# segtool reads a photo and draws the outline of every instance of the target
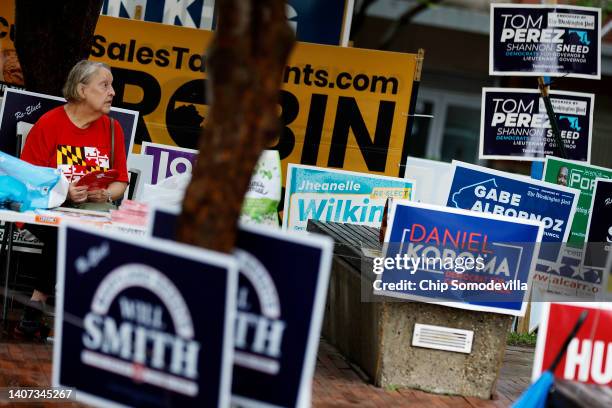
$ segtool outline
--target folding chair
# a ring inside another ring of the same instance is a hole
[[[14,238],[15,226],[13,222],[5,222],[4,227],[2,241],[2,245],[0,249],[0,255],[4,255],[5,262],[4,267],[5,276],[4,277],[4,291],[2,313],[1,318],[6,326],[7,322],[8,306],[9,306],[8,302],[10,294],[9,286],[10,276],[11,256],[14,249],[13,244]],[[29,133],[29,132],[34,125],[27,122],[21,121],[17,123],[16,136],[16,152],[15,156],[19,158],[21,154]],[[31,249],[25,252],[36,252],[40,253],[40,250]],[[19,252],[19,247],[15,247]],[[16,281],[16,275],[13,280]]]

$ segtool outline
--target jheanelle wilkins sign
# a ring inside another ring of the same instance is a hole
[[[237,281],[237,266],[233,257],[174,243],[151,239],[134,243],[122,236],[79,228],[62,226],[59,233],[58,294],[56,308],[53,377],[53,386],[76,387],[78,400],[97,405],[117,404],[125,406],[225,407],[229,405]]]
[[[313,376],[329,278],[333,241],[321,236],[310,236],[242,225],[239,230],[234,255],[238,261],[240,270],[237,299],[237,313],[235,322],[234,363],[232,386],[232,402],[244,407],[310,407],[311,380]],[[151,220],[150,231],[160,237],[173,239],[176,217],[164,210],[156,210]]]
[[[491,4],[491,22],[489,62],[489,75],[542,76],[570,76],[582,78],[600,79],[601,75],[601,9],[575,6]]]
[[[484,159],[543,161],[547,155],[554,155],[559,151],[543,101],[538,90],[498,88],[483,88],[481,117],[479,158]],[[568,158],[579,161],[590,162],[594,94],[555,91],[550,93],[552,103],[560,133]]]
[[[374,273],[383,275],[374,284],[374,293],[441,304],[464,309],[493,312],[520,316],[524,315],[526,305],[524,301],[530,285],[530,272],[535,265],[536,245],[542,239],[542,223],[538,221],[500,216],[400,200],[394,200],[385,240],[385,256],[374,260]]]
[[[383,215],[386,198],[409,199],[414,198],[415,180],[405,179],[309,166],[289,164],[285,194],[283,224],[284,229],[306,231],[308,219],[367,225],[377,227],[381,226]]]
[[[542,221],[545,227],[542,242],[567,242],[569,234],[571,220],[574,215],[579,195],[579,191],[567,187],[559,186],[500,171],[494,170],[479,166],[453,161],[454,172],[446,204],[450,207],[466,209],[490,214],[510,216],[515,218]],[[552,262],[557,261],[558,253],[554,246],[544,246],[539,256]]]

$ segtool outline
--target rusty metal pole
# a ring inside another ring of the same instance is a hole
[[[207,69],[209,84],[207,99],[212,102],[204,133],[200,136],[198,160],[193,170],[192,180],[187,189],[179,222],[177,234],[179,241],[227,253],[233,249],[236,235],[236,227],[243,199],[254,167],[262,150],[276,139],[280,131],[278,108],[280,86],[285,65],[295,40],[293,32],[287,23],[285,15],[285,2],[281,0],[220,0],[218,4],[218,26],[207,56]]]

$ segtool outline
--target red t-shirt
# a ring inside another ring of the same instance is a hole
[[[70,183],[75,182],[89,172],[97,170],[106,170],[110,168],[111,133],[110,128],[110,118],[104,115],[94,122],[87,129],[80,129],[70,120],[62,105],[45,113],[35,124],[29,132],[22,154],[21,159],[35,165],[60,169]],[[114,168],[120,173],[116,181],[128,182],[128,176],[123,132],[119,123],[115,120]]]

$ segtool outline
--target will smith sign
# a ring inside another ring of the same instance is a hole
[[[179,244],[148,239],[135,244],[123,236],[62,226],[59,237],[58,297],[55,322],[56,340],[54,347],[53,386],[75,387],[78,400],[97,405],[112,403],[133,406],[227,407],[229,403],[233,349],[232,344],[237,282],[237,264],[228,256]]]

